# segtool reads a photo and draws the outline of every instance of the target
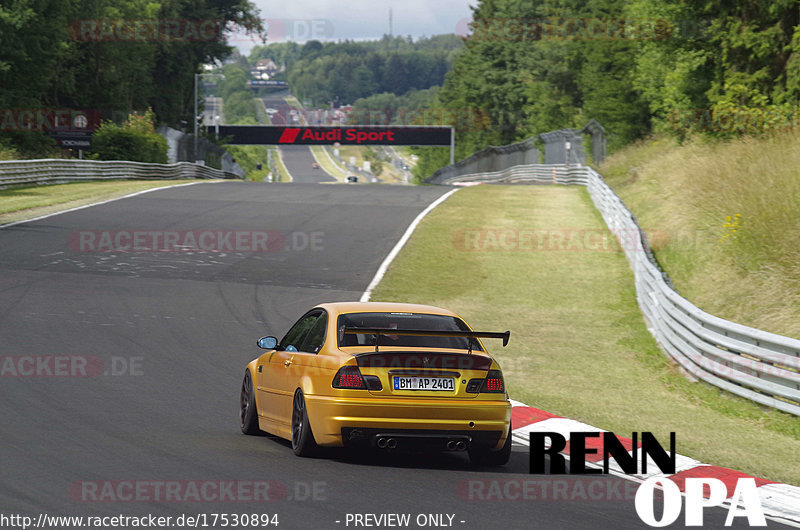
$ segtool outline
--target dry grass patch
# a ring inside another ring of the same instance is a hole
[[[645,227],[668,235],[654,246],[657,258],[672,279],[681,294],[708,312],[729,320],[800,339],[800,152],[797,148],[800,135],[788,134],[769,138],[748,138],[725,142],[707,142],[699,139],[681,146],[669,139],[649,140],[623,150],[613,156],[600,168],[603,175]]]

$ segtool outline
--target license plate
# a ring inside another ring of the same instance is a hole
[[[414,390],[437,391],[454,391],[454,378],[428,377],[421,377],[415,376],[413,377],[394,377],[394,390]]]

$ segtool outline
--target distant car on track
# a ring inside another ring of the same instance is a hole
[[[319,169],[320,166],[319,165],[317,162],[313,162],[315,163],[312,163],[312,168],[315,169]]]
[[[358,181],[358,177],[354,175],[350,175],[346,177],[346,182],[349,183],[357,183]]]
[[[511,407],[499,364],[485,349],[479,338],[501,338],[506,345],[510,333],[473,332],[459,316],[448,310],[426,305],[348,302],[323,304],[305,313],[280,340],[273,336],[259,338],[258,345],[267,351],[247,365],[240,393],[241,430],[248,435],[265,431],[290,440],[295,455],[311,456],[321,447],[362,446],[381,450],[466,451],[473,464],[504,465],[511,455]]]

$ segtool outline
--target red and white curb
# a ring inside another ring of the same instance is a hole
[[[653,473],[630,475],[623,473],[617,464],[611,459],[608,473],[630,480],[641,482],[652,477],[661,477],[671,479],[684,494],[685,480],[689,478],[713,478],[721,480],[726,486],[729,500],[734,493],[738,478],[754,478],[757,486],[764,514],[795,526],[800,526],[800,487],[779,483],[756,477],[734,470],[702,463],[694,459],[676,454],[676,473],[671,475],[664,474],[659,471]],[[529,446],[530,432],[556,432],[568,438],[570,432],[606,432],[602,429],[552,414],[511,399],[512,407],[512,441],[518,445]],[[585,458],[587,467],[602,467],[602,453]],[[629,438],[617,437],[627,448],[633,443]],[[569,457],[569,447],[561,453]],[[659,470],[654,464],[647,468]]]

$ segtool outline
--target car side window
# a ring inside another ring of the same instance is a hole
[[[325,340],[328,319],[326,313],[322,313],[317,320],[307,335],[300,350],[304,352],[315,353],[319,352]]]
[[[296,351],[300,350],[307,335],[321,315],[322,311],[314,311],[305,315],[291,328],[280,342],[280,349],[286,351]]]

